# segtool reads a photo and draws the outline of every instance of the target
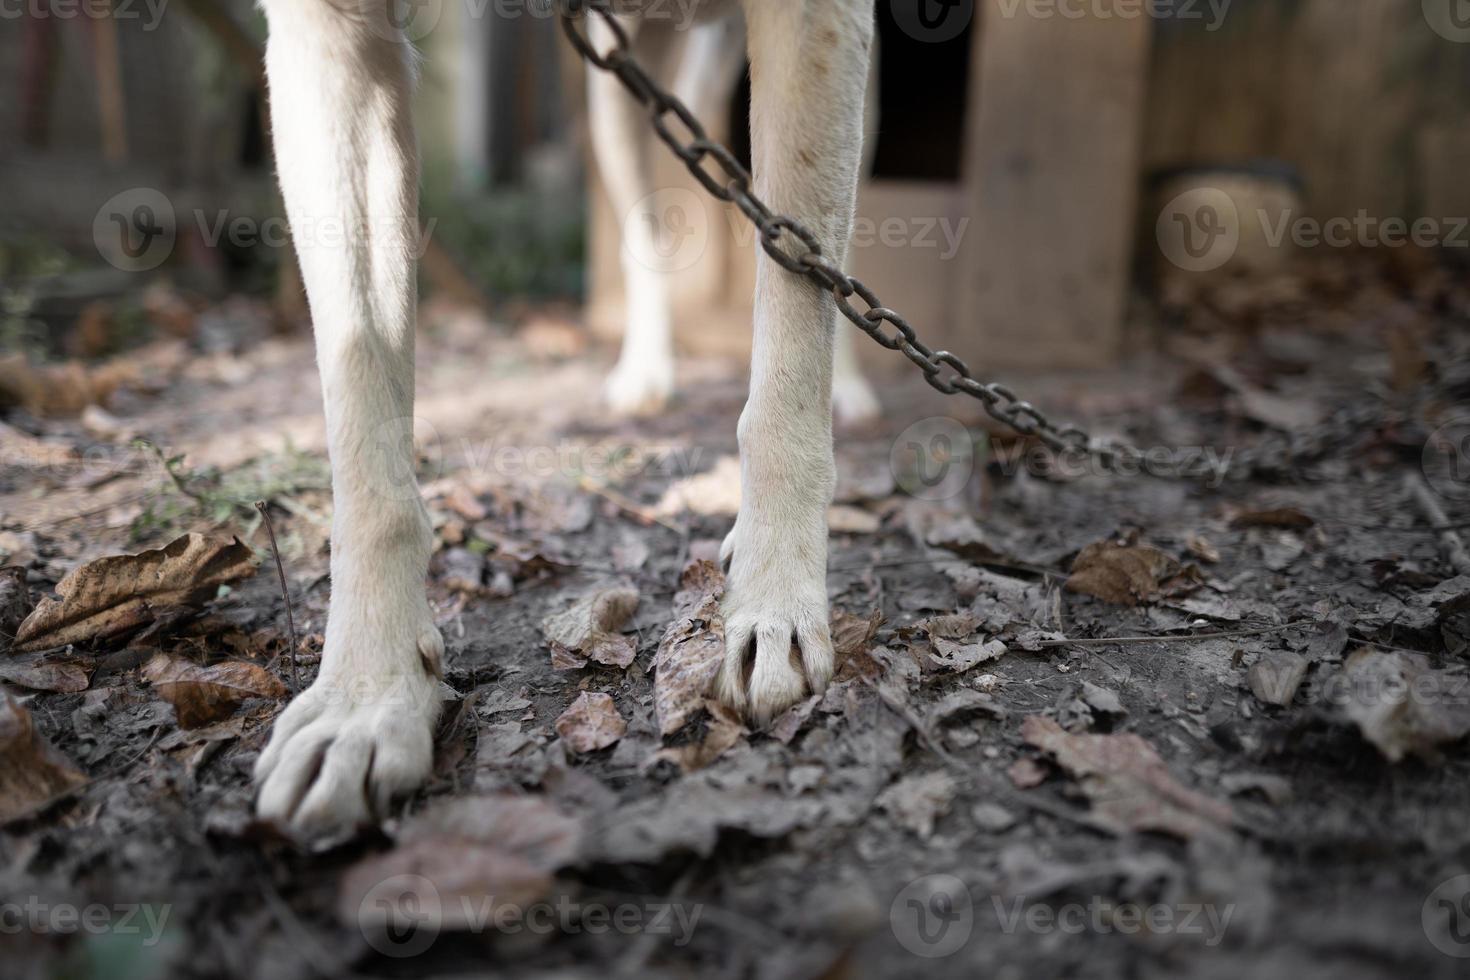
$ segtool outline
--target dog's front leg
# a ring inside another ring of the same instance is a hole
[[[832,295],[810,281],[790,274],[761,252],[758,259],[754,347],[750,396],[739,423],[743,497],[737,521],[722,550],[729,571],[725,604],[727,651],[716,689],[721,699],[763,724],[809,691],[823,691],[834,670],[826,591],[827,513],[835,482],[832,437],[833,338],[837,315]],[[775,211],[796,217],[812,228],[826,256],[844,262],[853,217],[863,131],[863,99],[873,27],[872,0],[746,0],[752,66],[754,174],[757,192]]]
[[[282,713],[256,768],[259,814],[305,833],[333,833],[381,816],[393,795],[418,787],[430,772],[443,646],[428,609],[424,581],[433,535],[414,482],[411,446],[417,228],[416,158],[408,109],[411,88],[410,47],[395,32],[383,0],[265,0],[271,35],[266,56],[277,166],[312,313],[324,398],[334,497],[331,543],[331,601],[321,668],[315,683]]]

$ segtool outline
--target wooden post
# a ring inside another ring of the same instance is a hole
[[[977,37],[977,70],[972,73],[970,126],[964,172],[967,214],[973,217],[958,281],[956,351],[976,364],[1046,367],[1104,366],[1120,353],[1124,309],[1130,274],[1151,24],[1146,17],[1128,18],[1094,12],[1063,16],[1059,7],[987,0]]]
[[[108,15],[90,20],[92,34],[95,80],[101,129],[102,157],[110,164],[119,165],[127,162],[128,154],[124,92],[116,22],[109,8]]]

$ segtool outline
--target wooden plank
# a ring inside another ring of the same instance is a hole
[[[1095,10],[1080,17],[1034,16],[1006,0],[988,0],[978,36],[978,70],[972,74],[971,117],[965,172],[969,216],[973,217],[960,276],[960,354],[986,366],[1097,366],[1115,359],[1121,347],[1123,314],[1130,273],[1143,110],[1151,26],[1146,19],[1102,16]]]
[[[1453,43],[1431,31],[1421,4],[1390,0],[1299,0],[1293,3],[1236,3],[1219,31],[1208,31],[1201,21],[1180,21],[1161,27],[1155,41],[1144,152],[1146,170],[1184,165],[1228,165],[1272,157],[1297,167],[1308,191],[1307,211],[1315,218],[1354,217],[1361,208],[1377,219],[1445,216],[1435,202],[1443,196],[1445,164],[1429,155],[1470,116],[1470,45]]]

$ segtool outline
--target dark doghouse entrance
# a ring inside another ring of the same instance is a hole
[[[880,64],[878,142],[873,178],[883,180],[954,182],[960,181],[969,86],[974,17],[957,37],[941,41],[916,39],[895,21],[889,1],[878,3],[877,19]],[[732,148],[748,167],[750,160],[749,118],[750,90],[748,71],[733,99],[731,120]]]

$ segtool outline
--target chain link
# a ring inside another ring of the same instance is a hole
[[[1151,475],[1182,479],[1220,478],[1220,455],[1194,451],[1147,453],[1121,440],[1096,438],[1073,424],[1059,424],[1003,384],[978,380],[964,361],[952,352],[928,348],[902,314],[883,305],[872,289],[825,257],[815,234],[796,218],[775,213],[754,193],[752,176],[727,147],[710,139],[703,126],[683,102],[661,86],[634,60],[629,35],[617,18],[614,0],[558,0],[563,31],[576,51],[591,67],[614,74],[639,103],[649,108],[654,132],[713,197],[736,206],[756,227],[762,248],[779,266],[832,292],[839,313],[884,348],[901,352],[921,370],[928,385],[947,395],[963,393],[977,399],[992,418],[1020,434],[1037,439],[1057,454],[1089,455],[1107,472]],[[1383,417],[1375,405],[1345,409],[1318,430],[1268,439],[1228,455],[1227,472],[1232,476],[1287,470],[1293,460],[1319,455]],[[613,46],[600,53],[588,32],[582,29],[595,15],[609,28]],[[683,139],[669,123],[672,117],[688,135]]]

